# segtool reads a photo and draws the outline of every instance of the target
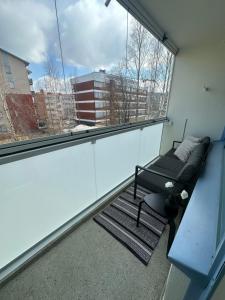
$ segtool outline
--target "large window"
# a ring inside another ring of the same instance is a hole
[[[81,0],[75,1],[67,0],[63,1],[55,0],[44,1],[34,0],[8,1],[0,1],[0,143],[10,143],[15,141],[26,140],[76,131],[78,128],[87,129],[154,119],[166,116],[173,60],[173,56],[170,51],[125,10],[116,0],[112,0],[107,8],[104,0]]]

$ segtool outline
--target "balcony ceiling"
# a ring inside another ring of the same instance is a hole
[[[182,0],[172,0],[168,1],[164,0],[139,0],[140,5],[149,16],[163,29],[178,48],[192,47],[201,44],[217,42],[225,42],[225,19],[224,15],[225,9],[225,1],[223,0]]]

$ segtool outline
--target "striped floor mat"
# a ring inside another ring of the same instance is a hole
[[[126,190],[121,193],[113,202],[102,211],[94,217],[94,220],[125,246],[138,258],[146,265],[147,265],[163,231],[167,222],[167,220],[156,213],[143,203],[142,208],[139,227],[136,227],[136,222],[138,209],[138,205],[145,195],[151,192],[141,187],[138,188],[137,193],[137,197],[134,201],[133,194],[133,186],[129,186]]]

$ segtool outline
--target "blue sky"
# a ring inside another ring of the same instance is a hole
[[[108,8],[104,7],[105,0],[57,0],[58,11],[62,44],[66,76],[71,77],[73,74],[78,76],[102,68],[109,70],[123,58],[125,54],[126,28],[126,10],[120,6],[116,0],[112,0]],[[57,65],[61,71],[59,44],[57,33],[56,19],[53,0],[8,0],[6,1],[0,1],[0,47],[30,62],[29,68],[32,72],[32,78],[34,82],[45,75],[45,71],[44,66],[48,57],[54,57]]]
[[[83,75],[93,71],[92,69],[84,66],[75,66],[67,64],[65,64],[64,67],[66,77],[77,76]],[[43,67],[43,64],[39,63],[30,63],[29,68],[32,72],[32,74],[31,76],[33,80],[37,80],[41,77],[47,74],[44,73],[46,73]],[[62,73],[62,69],[61,62],[58,62],[59,69],[59,73]]]
[[[102,68],[109,72],[118,65],[125,56],[126,48],[127,16],[126,10],[115,0],[111,0],[110,5],[105,7],[105,0],[57,0],[59,23],[62,45],[65,74],[68,78],[85,74],[93,71],[97,71]],[[53,59],[58,69],[59,77],[60,82],[63,77],[60,56],[60,52],[55,9],[53,0],[6,0],[0,2],[0,47],[30,62],[29,68],[32,72],[31,76],[36,87],[41,88],[41,82],[43,85],[43,77],[47,75],[45,65],[49,58]],[[133,17],[130,14],[128,22],[130,30]],[[145,77],[149,77],[149,66],[146,67],[147,72]]]

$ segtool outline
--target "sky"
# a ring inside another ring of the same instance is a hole
[[[78,76],[102,68],[109,70],[124,57],[125,53],[126,33],[126,21],[127,13],[125,9],[121,7],[116,0],[112,0],[108,8],[105,7],[104,0],[57,0],[58,12],[65,72],[67,77]],[[0,2],[0,47],[30,62],[29,68],[32,72],[32,77],[35,82],[42,78],[46,72],[44,66],[49,57],[53,58],[61,71],[61,64],[56,22],[56,18],[53,0],[5,0]]]

